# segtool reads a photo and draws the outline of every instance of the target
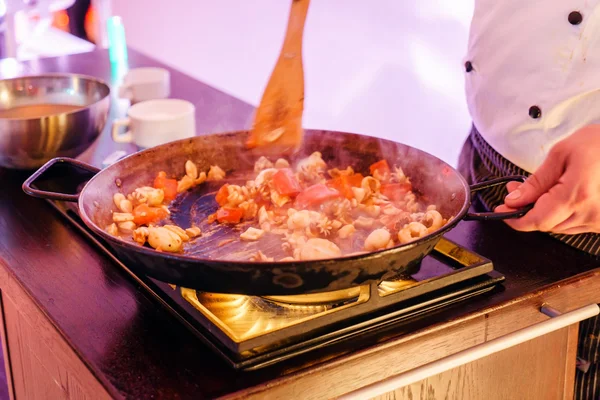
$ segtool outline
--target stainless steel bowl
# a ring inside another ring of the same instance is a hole
[[[110,89],[107,84],[95,78],[76,74],[45,74],[0,80],[0,166],[15,169],[36,169],[54,157],[76,157],[85,151],[97,138],[104,128],[109,114],[110,104]]]

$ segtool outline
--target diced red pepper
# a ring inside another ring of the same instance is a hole
[[[220,188],[215,197],[216,202],[221,206],[223,206],[227,203],[227,199],[229,195],[228,190],[228,184],[225,184]]]
[[[270,198],[269,199],[265,199],[261,196],[257,197],[254,200],[257,205],[258,209],[259,209],[263,206],[265,206],[266,209],[269,209],[272,205]]]
[[[356,173],[350,176],[346,176],[347,183],[351,186],[354,187],[360,187],[363,179],[364,178],[362,174],[358,173]]]
[[[341,197],[341,193],[337,190],[329,187],[323,184],[316,184],[311,186],[300,193],[297,197],[294,205],[298,208],[302,208],[319,205],[325,201]]]
[[[393,201],[399,201],[404,199],[405,194],[412,190],[412,185],[409,183],[394,183],[390,184],[385,184],[381,185],[381,190],[380,188],[381,193],[389,199]]]
[[[166,173],[162,170],[155,179],[153,186],[158,189],[162,188],[164,192],[164,200],[168,202],[174,199],[177,195],[177,181],[174,179],[168,179]]]
[[[360,187],[362,182],[363,177],[361,173],[356,173],[352,175],[341,175],[329,181],[328,185],[333,188],[339,191],[342,195],[348,199],[352,199],[354,196],[352,189],[352,187]]]
[[[302,189],[292,170],[288,168],[281,169],[273,175],[272,180],[275,190],[280,194],[284,196],[294,196],[301,192]]]
[[[379,161],[375,163],[370,166],[370,171],[372,176],[377,178],[383,181],[387,181],[390,177],[391,173],[389,166],[386,160],[385,159]],[[376,175],[377,172],[377,177]]]
[[[167,211],[160,207],[151,207],[144,203],[137,206],[133,209],[134,222],[138,225],[145,225],[157,222],[167,217],[168,215]]]
[[[240,222],[243,215],[243,211],[238,208],[220,208],[217,212],[216,218],[219,223],[230,223],[235,224]]]

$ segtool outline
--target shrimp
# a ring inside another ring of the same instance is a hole
[[[357,203],[361,203],[365,198],[367,193],[365,189],[362,188],[352,187],[353,195],[354,195],[354,199],[356,199]]]
[[[401,167],[394,165],[393,170],[391,174],[390,181],[393,182],[398,182],[400,183],[405,182],[410,183],[409,179],[406,176],[403,171]]]
[[[185,233],[189,236],[187,237],[194,238],[200,236],[202,232],[201,232],[200,228],[196,227],[191,227],[186,229],[185,228]]]
[[[164,193],[163,189],[158,189],[147,186],[138,188],[134,190],[142,197],[146,197],[146,201],[149,206],[157,206],[163,203],[164,197]]]
[[[250,226],[247,230],[240,235],[240,238],[245,241],[254,241],[258,240],[263,236],[265,232],[263,230],[254,228]]]
[[[166,228],[162,227],[152,227],[148,229],[148,242],[154,249],[170,252],[175,252],[179,251],[182,247],[183,242],[179,235],[172,231]]]
[[[188,190],[193,187],[194,183],[194,179],[193,179],[188,175],[184,175],[181,180],[177,181],[177,193],[182,193]]]
[[[132,221],[134,220],[134,215],[131,213],[123,213],[113,212],[112,217],[113,215],[113,222],[117,222],[117,223],[121,222]]]
[[[191,160],[187,160],[185,164],[185,168],[186,174],[190,178],[195,181],[198,177],[198,171],[197,167]]]
[[[322,158],[322,154],[319,152],[313,152],[310,156],[299,161],[296,168],[297,172],[302,172],[306,170],[319,171],[324,169],[327,165]]]
[[[344,226],[338,230],[338,237],[341,239],[346,239],[353,235],[356,231],[355,227],[353,225],[349,224]]]
[[[132,221],[124,221],[126,222],[121,222],[117,224],[120,231],[124,233],[131,233],[137,227],[135,223]]]
[[[224,179],[226,175],[225,171],[218,166],[211,166],[206,179],[216,181]]]
[[[237,207],[246,200],[246,198],[243,192],[243,188],[237,185],[228,185],[227,188],[228,195],[227,200],[227,205],[231,207]]]
[[[261,171],[254,180],[256,187],[267,186],[274,174],[278,172],[278,170],[274,168],[269,168],[261,170]]]
[[[274,167],[278,169],[287,168],[290,166],[288,161],[282,158],[276,160]]]
[[[255,172],[259,172],[266,169],[273,168],[273,163],[267,158],[263,156],[262,156],[255,162],[254,169]]]
[[[428,230],[426,226],[418,222],[411,222],[398,232],[398,240],[403,244],[411,242],[415,240],[428,234]]]
[[[250,261],[259,262],[270,262],[274,261],[274,258],[266,256],[265,254],[260,251],[257,251],[257,252],[251,255],[250,257]]]
[[[118,228],[116,224],[114,223],[113,223],[109,225],[105,228],[106,232],[113,236],[117,236],[118,234]]]
[[[304,159],[300,160],[296,167],[296,171],[299,175],[300,179],[306,182],[315,183],[321,179],[321,175],[324,171],[327,165],[324,161],[320,152],[314,152],[308,157]]]
[[[340,248],[334,243],[328,240],[319,238],[311,238],[303,245],[300,251],[300,256],[299,254],[301,260],[311,260],[332,258],[339,257],[342,255]]]
[[[289,212],[289,217],[287,221],[287,225],[289,230],[299,229],[303,229],[309,226],[311,221],[310,220],[310,215],[307,210],[303,210],[298,212]]]
[[[186,242],[190,240],[190,239],[186,232],[181,228],[175,225],[165,225],[162,227],[174,233],[180,237],[182,241]]]
[[[149,228],[145,227],[139,227],[132,232],[132,239],[141,245],[145,245],[147,238],[149,234]]]
[[[379,192],[381,185],[379,181],[374,178],[370,176],[366,176],[368,177],[364,177],[361,183],[361,187],[365,192],[365,197],[369,197],[375,193]]]
[[[429,233],[434,231],[438,229],[443,226],[443,218],[441,214],[437,211],[432,209],[426,212],[422,221],[427,228]]]
[[[124,195],[121,193],[116,193],[113,195],[113,199],[114,203],[119,210],[122,210],[120,206],[121,202],[126,199],[125,195]]]
[[[306,210],[296,211],[291,208],[288,212],[289,219],[288,217],[287,223],[288,229],[292,230],[297,229],[303,229],[308,227],[312,224],[317,224],[323,220],[326,217],[320,213],[315,211]]]
[[[377,250],[385,248],[388,244],[391,238],[390,232],[383,228],[379,228],[370,233],[366,239],[364,243],[365,250]]]

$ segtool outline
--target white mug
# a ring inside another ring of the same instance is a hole
[[[196,135],[195,116],[195,106],[188,101],[177,99],[159,99],[140,102],[130,107],[126,118],[114,120],[112,127],[112,139],[118,143],[133,143],[139,148],[148,148],[176,140],[192,137]],[[124,133],[120,132],[123,126],[129,129]]]
[[[129,99],[132,104],[147,100],[168,98],[170,94],[170,74],[168,70],[162,68],[148,67],[131,69],[123,78],[123,83],[119,89],[119,97]]]

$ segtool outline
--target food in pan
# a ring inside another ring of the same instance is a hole
[[[278,257],[278,261],[325,259],[379,250],[411,242],[444,226],[449,221],[437,211],[436,205],[422,203],[413,191],[411,181],[397,165],[390,166],[385,159],[371,165],[368,172],[363,175],[347,165],[345,169],[329,168],[319,152],[315,153],[293,165],[283,158],[275,161],[262,157],[254,164],[254,173],[244,182],[225,182],[213,196],[219,208],[206,218],[209,224],[221,224],[239,230],[237,241],[258,243],[277,240],[286,257]],[[110,234],[128,234],[141,245],[148,244],[159,251],[184,252],[184,243],[202,235],[198,227],[180,227],[170,223],[168,206],[177,195],[210,180],[224,180],[227,174],[217,166],[212,166],[209,171],[199,173],[195,164],[189,160],[185,164],[186,174],[179,180],[168,178],[164,172],[160,172],[151,186],[139,188],[127,195],[116,193],[113,198],[118,211],[113,213],[113,223],[107,229]],[[253,261],[275,261],[275,256],[259,250],[248,258]]]
[[[240,241],[260,241],[267,235],[281,235],[282,247],[288,254],[282,261],[321,259],[331,258],[388,248],[413,241],[443,227],[448,221],[437,210],[435,205],[422,205],[413,191],[410,180],[397,165],[391,168],[386,160],[381,160],[371,165],[367,174],[356,173],[350,165],[342,170],[338,168],[329,169],[319,152],[315,152],[292,168],[286,160],[280,159],[274,163],[263,157],[256,162],[254,179],[241,186],[225,183],[216,194],[215,199],[219,206],[217,212],[209,216],[209,222],[241,226]],[[253,258],[272,261],[272,257],[261,252]]]
[[[146,242],[158,251],[179,252],[183,250],[183,243],[201,235],[201,230],[196,226],[182,228],[172,224],[160,224],[168,219],[170,212],[168,206],[178,195],[208,180],[217,180],[225,178],[225,173],[219,166],[211,166],[208,172],[199,172],[196,165],[189,159],[185,164],[185,175],[179,180],[168,177],[164,171],[159,172],[151,186],[136,188],[133,192],[126,195],[120,192],[113,194],[113,200],[116,210],[112,214],[113,223],[106,227],[106,231],[113,236],[130,235],[134,241],[144,246]]]

